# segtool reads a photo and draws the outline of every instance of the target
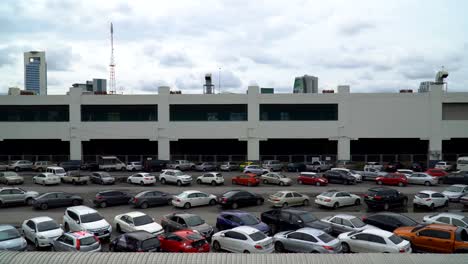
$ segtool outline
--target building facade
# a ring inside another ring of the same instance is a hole
[[[25,90],[32,91],[38,95],[47,95],[47,65],[46,61],[45,52],[39,51],[30,51],[24,53],[24,84]]]
[[[293,93],[318,93],[318,77],[307,75],[305,75],[300,77],[296,77],[294,83]]]

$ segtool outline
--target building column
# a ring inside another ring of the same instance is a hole
[[[442,139],[440,138],[430,138],[429,141],[429,152],[428,150],[430,164],[428,165],[431,166],[434,164],[431,164],[441,160],[442,156]]]
[[[247,160],[252,161],[259,161],[260,159],[260,140],[256,138],[249,138],[247,141]]]
[[[82,160],[82,143],[80,139],[75,138],[71,138],[70,141],[70,160]]]
[[[430,167],[434,166],[436,162],[442,158],[442,100],[444,93],[443,88],[443,84],[431,84],[428,98],[429,102],[429,107],[428,112],[430,120],[428,129],[429,133],[429,143],[428,158],[429,162],[428,166]]]
[[[170,160],[170,140],[167,138],[160,138],[162,137],[158,138],[158,159],[161,160]]]
[[[351,142],[350,138],[347,138],[343,137],[338,139],[337,154],[337,160],[349,160],[351,159],[350,150],[350,142]]]

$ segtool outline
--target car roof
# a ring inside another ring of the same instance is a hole
[[[301,228],[295,231],[298,232],[309,234],[315,236],[319,236],[325,233],[324,231],[313,228],[308,227],[302,228]]]
[[[245,211],[237,210],[230,210],[228,211],[224,211],[220,213],[225,215],[227,214],[230,215],[250,215],[251,213]]]
[[[7,190],[16,189],[23,190],[21,188],[15,187],[0,187],[0,190]]]
[[[44,175],[47,176],[56,176],[56,175],[52,173],[45,172],[43,173],[39,173]]]
[[[87,206],[81,205],[79,206],[73,206],[66,209],[72,211],[79,213],[80,214],[87,214],[94,213],[98,212],[94,209]]]
[[[337,214],[332,217],[340,217],[340,218],[349,220],[352,219],[357,218],[357,217],[352,215],[346,214]]]
[[[254,233],[259,232],[259,230],[255,228],[248,226],[238,226],[240,227],[236,227],[230,230],[235,231],[237,231],[245,233],[249,235]]]
[[[435,191],[429,190],[421,190],[423,191],[419,191],[419,193],[431,194],[438,193],[440,193]]]
[[[182,218],[186,218],[194,216],[198,216],[198,215],[190,213],[175,213],[171,215],[177,216]]]
[[[465,217],[466,216],[458,214],[452,213],[441,213],[434,215],[430,218],[432,218],[436,216],[444,216],[452,218],[461,219]]]
[[[51,166],[47,167],[47,169],[64,169],[62,167],[56,166]]]
[[[166,169],[162,170],[162,172],[178,172],[181,170],[173,169]]]
[[[38,223],[48,221],[54,221],[53,219],[47,216],[42,216],[38,217],[35,217],[28,220],[30,220],[36,223]]]
[[[302,210],[296,209],[278,209],[284,212],[287,212],[295,214],[300,214],[309,213],[309,211]]]
[[[450,186],[463,187],[468,187],[468,185],[460,184],[454,184],[456,185],[452,185]]]
[[[187,190],[185,191],[184,191],[180,194],[184,193],[188,194],[197,193],[204,193],[204,192],[196,190]]]
[[[135,175],[150,176],[153,176],[149,174],[151,173],[144,172],[140,172],[133,175]]]
[[[5,224],[0,224],[0,231],[2,231],[12,229],[16,229],[13,225]]]
[[[393,235],[393,233],[385,230],[374,228],[369,228],[361,231],[360,233],[372,234],[380,236],[389,237]]]
[[[374,188],[369,188],[368,191],[386,191],[390,190],[394,191],[396,190],[391,188],[385,187],[372,187]]]
[[[78,239],[85,237],[93,236],[94,235],[85,231],[75,231],[77,232],[73,232],[67,233],[70,235]]]
[[[137,211],[131,211],[133,212],[128,212],[121,215],[126,215],[131,217],[133,218],[146,215],[145,213]]]
[[[134,232],[129,232],[124,234],[124,236],[131,237],[137,240],[144,240],[156,237],[150,233],[146,231],[132,231]]]

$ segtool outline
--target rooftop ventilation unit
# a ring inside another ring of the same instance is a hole
[[[212,77],[210,73],[209,73],[205,75],[205,83],[203,87],[204,87],[204,94],[214,94],[215,92],[214,85],[212,83]]]
[[[330,93],[334,93],[334,90],[322,90],[322,93],[325,94]]]
[[[401,93],[413,93],[413,90],[411,89],[402,89],[398,92]]]

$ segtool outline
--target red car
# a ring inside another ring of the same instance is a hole
[[[187,253],[206,252],[210,252],[210,245],[202,235],[197,232],[190,230],[181,230],[159,236],[158,238],[160,242],[160,250],[167,252],[183,252]]]
[[[251,186],[256,186],[260,184],[260,179],[257,175],[252,173],[248,173],[248,174],[241,175],[233,177],[232,180],[232,184],[244,185]]]
[[[445,171],[441,169],[433,168],[429,169],[425,172],[431,176],[436,177],[442,177],[447,175],[448,173]]]
[[[324,186],[328,184],[328,180],[322,176],[318,174],[311,172],[302,172],[298,177],[297,181],[299,185],[300,184],[310,184],[320,186]]]
[[[400,173],[389,173],[389,174],[382,176],[377,177],[376,179],[376,183],[380,185],[384,184],[385,185],[391,185],[406,186],[408,183],[407,179],[405,175]]]

